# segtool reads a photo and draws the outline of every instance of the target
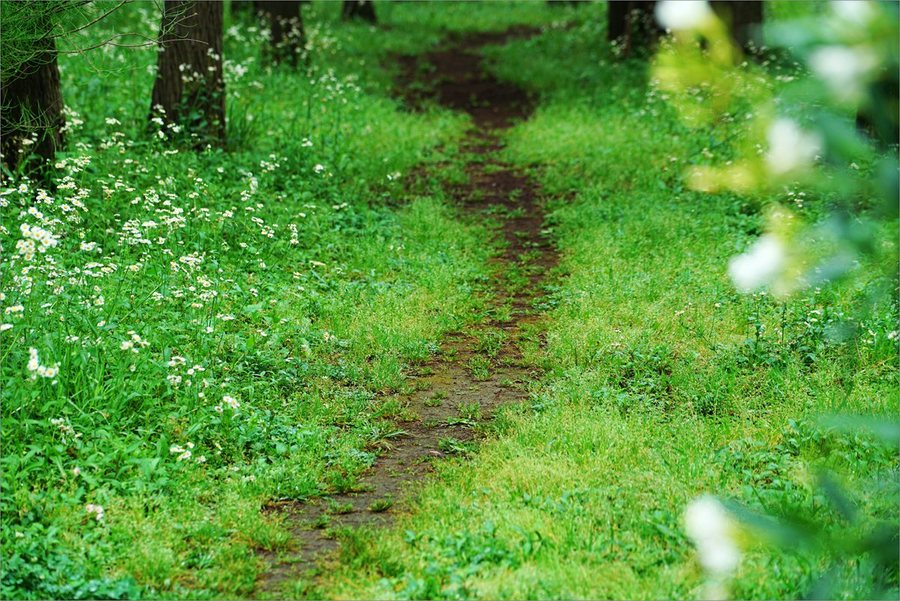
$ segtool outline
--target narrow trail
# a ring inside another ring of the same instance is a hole
[[[430,100],[471,115],[474,126],[461,148],[471,158],[465,166],[469,181],[448,190],[466,215],[474,219],[490,219],[500,223],[506,250],[495,259],[488,319],[466,331],[446,336],[438,354],[426,363],[416,366],[408,376],[414,392],[400,398],[412,419],[396,424],[403,433],[393,438],[364,476],[358,492],[334,494],[304,503],[271,503],[265,510],[279,512],[294,534],[297,554],[289,558],[261,553],[271,566],[257,583],[257,593],[276,593],[281,586],[323,566],[329,553],[339,549],[333,530],[387,524],[398,511],[402,511],[414,488],[432,471],[432,461],[458,452],[476,437],[475,425],[491,418],[499,406],[526,400],[528,383],[541,374],[524,362],[522,346],[535,340],[535,323],[539,317],[533,306],[541,293],[543,278],[557,262],[557,254],[542,232],[544,217],[535,181],[495,157],[502,146],[498,133],[529,114],[533,105],[522,90],[494,79],[482,66],[481,47],[534,34],[525,28],[505,32],[450,36],[440,49],[422,56],[401,57],[401,89],[413,109]]]

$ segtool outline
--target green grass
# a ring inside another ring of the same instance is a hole
[[[569,5],[550,6],[547,2],[529,2],[494,0],[484,0],[477,2],[414,2],[405,7],[402,3],[385,3],[379,5],[380,13],[393,27],[414,30],[418,28],[436,33],[457,32],[501,32],[511,28],[524,27],[542,28],[563,26],[569,21],[582,18],[583,12]]]
[[[251,22],[226,22],[229,125],[228,150],[196,153],[167,147],[145,133],[156,50],[112,48],[60,56],[64,96],[69,107],[69,148],[55,174],[59,186],[45,196],[31,182],[4,194],[0,283],[4,321],[13,325],[2,337],[2,595],[21,598],[148,597],[229,597],[250,595],[262,566],[255,549],[285,550],[290,534],[259,509],[269,499],[300,499],[359,487],[358,475],[375,460],[374,445],[392,435],[390,394],[402,387],[404,366],[433,354],[440,335],[477,317],[491,248],[488,229],[461,222],[434,177],[408,188],[415,167],[453,159],[466,119],[438,110],[413,115],[390,97],[394,53],[420,51],[440,35],[431,28],[411,28],[376,37],[365,26],[340,24],[335,3],[305,10],[312,57],[307,71],[265,67],[258,28]],[[77,51],[122,30],[155,36],[160,16],[151,4],[135,3],[118,10],[110,19],[60,41],[61,49]],[[49,229],[59,242],[30,263],[15,252],[20,222]],[[30,378],[29,348],[44,367],[60,366],[57,376]],[[103,506],[102,521],[86,510],[89,504]]]
[[[613,61],[596,42],[603,37],[602,8],[594,18],[569,31],[554,31],[489,52],[496,73],[533,90],[542,99],[534,117],[509,132],[508,160],[531,166],[552,202],[549,220],[563,257],[547,304],[546,347],[530,355],[548,374],[526,405],[508,409],[496,422],[497,439],[484,444],[465,464],[449,464],[422,494],[416,511],[390,532],[371,539],[322,588],[335,598],[688,598],[698,596],[704,578],[683,528],[682,512],[690,500],[707,491],[766,514],[807,519],[834,541],[824,548],[791,546],[781,551],[748,536],[743,563],[730,588],[734,598],[783,598],[804,596],[833,565],[831,596],[867,599],[879,591],[871,557],[857,557],[844,543],[881,523],[897,523],[897,452],[862,432],[848,434],[821,424],[822,415],[872,415],[895,425],[898,408],[897,345],[887,334],[896,330],[897,303],[883,297],[866,315],[856,338],[835,337],[832,329],[856,316],[870,289],[896,282],[864,269],[853,280],[780,303],[764,295],[737,295],[725,272],[728,261],[762,231],[761,208],[772,198],[698,194],[687,190],[680,173],[708,147],[727,154],[728,126],[699,133],[679,126],[671,109],[645,86],[645,64]],[[818,478],[820,468],[832,471],[861,518],[851,526],[841,515]],[[896,244],[895,222],[884,244]],[[801,209],[812,220],[821,206]]]
[[[444,437],[438,478],[423,490],[410,514],[389,530],[342,531],[339,563],[318,586],[299,580],[292,595],[352,598],[682,598],[697,596],[703,577],[682,526],[682,510],[693,497],[708,491],[773,515],[799,515],[841,542],[879,522],[896,523],[897,449],[884,449],[872,437],[821,425],[823,414],[863,414],[897,422],[897,303],[881,300],[864,316],[855,339],[832,335],[885,279],[864,268],[854,280],[779,303],[765,295],[739,296],[725,274],[726,262],[760,234],[767,197],[708,196],[686,190],[682,169],[711,153],[728,160],[731,126],[689,131],[646,85],[645,64],[612,62],[603,45],[603,7],[486,2],[474,4],[379,3],[380,27],[340,23],[338,2],[305,7],[311,65],[299,72],[264,65],[260,32],[244,17],[228,18],[226,41],[229,148],[196,153],[165,147],[145,131],[156,50],[115,48],[63,55],[60,60],[71,142],[46,199],[31,182],[4,191],[0,306],[12,328],[0,332],[2,597],[24,598],[248,598],[263,567],[256,551],[288,552],[294,546],[289,528],[260,508],[269,500],[307,498],[359,488],[359,476],[413,415],[398,399],[405,367],[435,353],[440,336],[492,311],[495,319],[509,319],[510,307],[491,308],[482,298],[494,249],[488,224],[473,224],[451,208],[439,183],[465,177],[457,147],[468,119],[436,108],[412,114],[390,97],[395,55],[427,51],[447,32],[538,26],[544,34],[487,52],[496,73],[533,91],[541,101],[534,117],[509,132],[505,159],[532,169],[550,202],[549,225],[563,258],[539,307],[547,312],[543,344],[529,329],[528,360],[546,372],[526,404],[504,409],[491,425],[492,438],[479,446]],[[752,542],[731,589],[736,598],[800,597],[827,570],[833,549],[777,550]],[[154,5],[135,2],[99,24],[59,42],[64,51],[82,49],[123,30],[154,36],[160,19]],[[842,559],[834,570],[835,597],[872,597],[871,558]],[[819,467],[833,471],[862,517],[854,526],[845,522],[816,478]],[[16,252],[20,223],[42,226],[59,240],[29,263]],[[484,328],[470,369],[474,378],[488,378],[505,335]],[[482,417],[476,405],[464,405],[449,423],[473,423]],[[44,378],[28,367],[31,347],[56,376]],[[772,16],[795,15],[807,9],[778,2]],[[822,209],[810,201],[796,211],[814,220]],[[394,499],[374,501],[370,511],[386,511]],[[896,251],[894,223],[885,246]],[[430,177],[412,177],[423,164]]]

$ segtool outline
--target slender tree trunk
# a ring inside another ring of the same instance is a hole
[[[215,0],[165,0],[160,36],[157,74],[152,94],[151,118],[159,116],[165,122],[182,128],[193,137],[195,147],[201,147],[207,144],[222,145],[225,139],[225,93],[222,66],[223,22],[223,3]]]
[[[357,18],[367,21],[373,24],[377,22],[374,4],[371,0],[344,0],[342,10],[342,15],[345,20],[349,20]]]
[[[656,2],[652,0],[610,0],[607,4],[608,9],[607,24],[607,39],[620,45],[622,56],[629,56],[633,51],[650,49],[663,32],[655,20],[655,8]]]
[[[293,66],[297,66],[298,58],[303,57],[305,50],[305,39],[300,0],[255,0],[254,5],[257,11],[267,22],[271,31],[270,55],[274,63],[286,62]]]
[[[714,0],[709,4],[719,18],[725,22],[729,29],[733,40],[745,51],[751,51],[761,46],[760,32],[763,21],[764,6],[762,0],[740,0],[734,1]]]
[[[607,4],[607,40],[612,43],[622,40],[628,31],[628,14],[630,5],[630,1],[620,0],[609,0]]]
[[[62,130],[65,123],[55,40],[52,34],[52,22],[49,17],[40,23],[45,35],[34,41],[31,58],[16,68],[6,81],[0,82],[0,153],[4,165],[12,172],[31,157],[37,157],[42,160],[33,167],[38,168],[54,158],[56,151],[63,147],[64,141]]]

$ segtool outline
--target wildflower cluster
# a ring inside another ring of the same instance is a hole
[[[58,363],[52,366],[46,366],[41,364],[37,349],[33,348],[29,348],[29,359],[27,365],[27,370],[32,373],[31,378],[33,380],[39,376],[43,378],[55,378],[59,372],[59,367]]]

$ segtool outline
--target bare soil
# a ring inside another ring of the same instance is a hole
[[[274,593],[285,583],[305,577],[314,578],[340,544],[334,533],[342,529],[386,524],[407,506],[417,488],[433,469],[433,461],[461,452],[478,436],[475,426],[491,418],[499,406],[522,401],[528,397],[527,385],[541,374],[523,359],[522,345],[535,342],[536,302],[541,296],[544,277],[557,263],[556,251],[546,238],[538,185],[525,174],[498,160],[496,153],[503,148],[498,133],[529,115],[534,103],[520,88],[496,80],[483,66],[480,48],[535,33],[525,27],[504,32],[450,36],[441,47],[426,55],[398,57],[401,68],[398,90],[413,111],[431,101],[470,114],[474,125],[461,149],[473,158],[466,166],[468,181],[449,190],[467,217],[499,221],[506,248],[495,260],[489,314],[493,316],[483,323],[446,337],[437,356],[413,369],[408,378],[415,391],[401,398],[412,419],[396,424],[403,433],[393,438],[364,476],[358,492],[335,494],[302,503],[294,501],[269,503],[265,510],[279,513],[294,533],[296,554],[286,558],[260,552],[270,566],[257,583],[258,593]]]

